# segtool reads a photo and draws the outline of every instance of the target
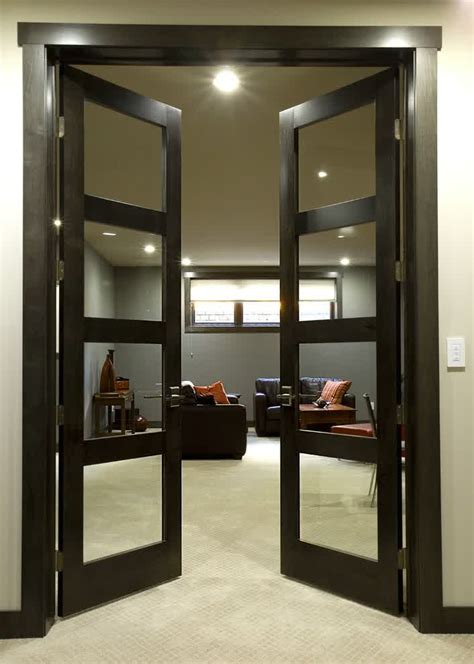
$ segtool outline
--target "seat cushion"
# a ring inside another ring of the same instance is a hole
[[[281,414],[281,410],[280,406],[272,406],[268,408],[267,409],[267,419],[272,420],[280,420]]]

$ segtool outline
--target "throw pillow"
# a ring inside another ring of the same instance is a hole
[[[208,386],[195,386],[195,389],[198,396],[208,394],[212,394],[217,404],[224,404],[228,405],[230,402],[225,391],[223,384],[220,380]]]
[[[322,399],[333,404],[340,404],[344,395],[348,391],[353,381],[349,381],[327,381],[324,386],[323,390],[321,394],[321,399]]]
[[[217,404],[224,404],[228,405],[230,402],[225,391],[224,384],[220,381],[218,381],[209,386],[209,391],[214,397]]]

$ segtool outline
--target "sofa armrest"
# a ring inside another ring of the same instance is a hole
[[[356,398],[354,394],[352,393],[346,393],[343,397],[341,402],[342,404],[343,405],[355,408],[356,402]]]
[[[255,426],[256,432],[258,436],[264,436],[266,427],[266,413],[268,405],[267,397],[264,393],[260,393],[256,392],[254,396],[254,410]]]
[[[228,393],[227,396],[230,403],[231,404],[239,404],[239,400],[241,395],[239,394],[232,393]]]

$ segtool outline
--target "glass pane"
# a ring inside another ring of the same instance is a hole
[[[163,132],[162,128],[127,116],[91,102],[85,102],[84,114],[85,158],[84,164],[85,193],[158,210],[162,210],[162,152]]]
[[[255,302],[243,302],[243,320],[244,324],[258,324],[262,325],[269,324],[274,324],[278,325],[280,320],[280,305],[279,301],[273,302],[266,302],[259,301]]]
[[[162,346],[149,344],[108,343],[85,343],[84,348],[84,438],[119,435],[124,433],[130,436],[138,435],[142,431],[151,432],[162,429]]]
[[[162,238],[156,235],[129,229],[85,221],[84,267],[84,316],[94,317],[141,320],[162,320]]]
[[[372,499],[369,493],[374,466],[370,464],[354,462],[300,453],[300,539],[306,542],[377,560],[378,554],[377,529],[377,507],[372,505]]]
[[[144,458],[120,461],[84,467],[84,562],[152,544],[162,541],[162,456],[152,456]]]
[[[306,273],[313,267],[324,269],[332,278],[334,284],[339,277],[341,288],[335,296],[335,317],[345,318],[371,317],[376,315],[376,222],[364,224],[299,236],[299,262],[300,272],[299,277],[300,299],[309,299],[303,296],[307,279]],[[306,308],[306,318],[301,317],[302,310],[300,307],[300,320],[318,320],[317,316],[310,316]]]
[[[314,320],[323,320],[332,318],[332,302],[316,301],[299,301],[299,321]]]
[[[279,279],[191,279],[191,301],[218,301],[222,302],[227,301],[279,301]]]
[[[368,394],[376,415],[376,342],[351,342],[340,343],[300,344],[300,410],[299,425],[301,429],[368,436],[373,436],[368,405],[363,395]],[[355,431],[334,431],[335,427],[355,425]]]
[[[375,103],[360,108],[309,126],[299,130],[299,210],[306,210],[354,199],[375,195]]]
[[[194,316],[194,325],[219,324],[234,324],[234,302],[212,302],[193,302]]]

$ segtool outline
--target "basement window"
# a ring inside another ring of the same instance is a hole
[[[279,279],[271,277],[250,277],[240,278],[236,275],[229,277],[191,273],[185,276],[185,332],[278,332],[280,322],[280,308]],[[335,276],[324,277],[316,276],[301,279],[299,283],[299,317],[300,321],[311,320],[321,320],[335,318],[337,313],[337,280]]]

